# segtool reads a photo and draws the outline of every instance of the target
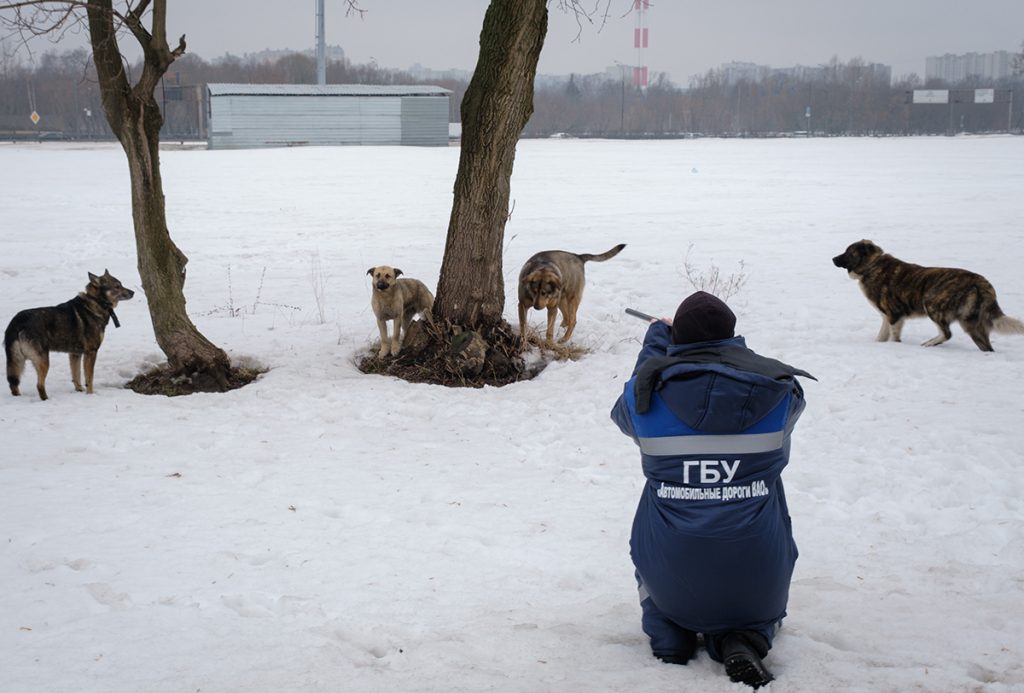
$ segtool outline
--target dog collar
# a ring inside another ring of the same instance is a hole
[[[114,310],[113,304],[105,299],[102,295],[96,299],[101,306],[101,307],[108,311],[110,317],[113,321],[115,328],[119,328],[120,324],[118,319]]]

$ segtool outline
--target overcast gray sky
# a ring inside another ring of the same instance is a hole
[[[892,66],[894,77],[914,72],[924,77],[924,59],[930,55],[1001,50],[1018,51],[1024,38],[1024,0],[706,0],[652,0],[648,16],[650,43],[646,62],[652,72],[667,72],[677,84],[686,85],[690,77],[730,61],[744,61],[775,66],[818,65],[837,55],[843,61],[856,57]],[[416,63],[435,69],[473,69],[478,51],[478,37],[488,0],[359,0],[365,17],[345,16],[343,0],[326,0],[327,43],[343,47],[350,60],[359,63],[374,61],[384,67],[404,69]],[[173,37],[186,33],[189,51],[209,60],[229,52],[237,55],[269,48],[307,49],[314,46],[315,0],[169,0],[168,31]],[[585,25],[579,37],[575,18],[559,11],[553,1],[548,35],[538,71],[549,74],[597,72],[617,63],[634,64],[632,0],[611,0],[611,12],[604,27]],[[584,4],[604,6],[606,0],[583,0]]]

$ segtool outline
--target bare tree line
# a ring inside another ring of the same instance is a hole
[[[535,111],[522,136],[545,137],[561,134],[580,137],[770,136],[797,133],[831,136],[900,135],[1021,130],[1024,125],[1024,47],[1016,59],[1017,77],[996,82],[974,77],[953,85],[909,75],[892,82],[874,80],[870,69],[859,57],[843,63],[833,57],[824,79],[809,81],[776,74],[757,81],[728,82],[718,69],[692,79],[688,89],[682,89],[660,74],[643,93],[625,80],[610,79],[606,74],[573,76],[556,86],[538,86],[535,97]],[[94,71],[88,50],[80,49],[65,53],[44,53],[31,67],[0,51],[0,137],[58,132],[69,138],[112,138],[103,118]],[[155,94],[165,114],[164,136],[170,138],[203,138],[203,93],[206,83],[251,83],[314,84],[316,60],[300,52],[259,63],[230,55],[212,62],[186,53],[169,70]],[[342,84],[413,84],[421,81],[408,73],[335,59],[328,64],[328,82]],[[952,89],[952,103],[946,107],[912,104],[913,89]],[[452,90],[450,121],[459,122],[459,106],[468,83],[444,78],[433,83]],[[974,105],[972,89],[996,88],[995,103]],[[28,119],[33,110],[42,116],[38,127]]]
[[[60,133],[72,139],[105,139],[114,137],[104,120],[95,70],[90,52],[83,48],[63,53],[49,52],[43,54],[30,66],[0,47],[0,137],[18,134],[30,137],[38,133]],[[316,59],[301,53],[291,53],[269,61],[251,61],[230,55],[211,63],[195,55],[186,54],[177,59],[157,87],[155,95],[164,113],[163,136],[171,138],[195,138],[205,135],[202,126],[203,92],[207,83],[312,84],[316,81]],[[355,64],[345,60],[328,61],[329,83],[341,84],[414,84],[420,81],[403,72],[381,68],[374,64]],[[452,90],[450,120],[459,121],[459,103],[468,83],[451,80],[434,80],[435,84]],[[29,119],[33,110],[41,117],[37,126]],[[135,64],[128,71],[138,74],[143,68]]]
[[[680,89],[661,75],[643,93],[625,82],[611,81],[604,75],[573,77],[565,87],[539,87],[536,97],[536,111],[523,136],[541,137],[559,134],[584,137],[677,137],[682,135],[763,137],[800,133],[828,136],[939,134],[953,132],[993,132],[1011,130],[1020,130],[1024,122],[1024,79],[1020,76],[999,81],[971,78],[952,86],[933,79],[926,83],[914,74],[892,82],[877,79],[868,65],[858,58],[845,63],[833,58],[823,79],[803,80],[784,75],[771,75],[758,80],[728,81],[719,69],[693,79],[688,89]],[[913,89],[951,89],[951,105],[925,105],[912,103]],[[975,88],[996,88],[994,103],[974,104]]]

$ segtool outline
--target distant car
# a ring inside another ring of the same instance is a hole
[[[67,138],[63,132],[55,131],[47,131],[39,133],[38,138],[41,141],[63,141]]]

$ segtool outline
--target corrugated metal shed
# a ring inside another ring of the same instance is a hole
[[[415,85],[299,85],[263,84],[208,84],[209,130],[208,144],[211,149],[314,145],[393,145],[448,146],[449,90],[437,86]]]

